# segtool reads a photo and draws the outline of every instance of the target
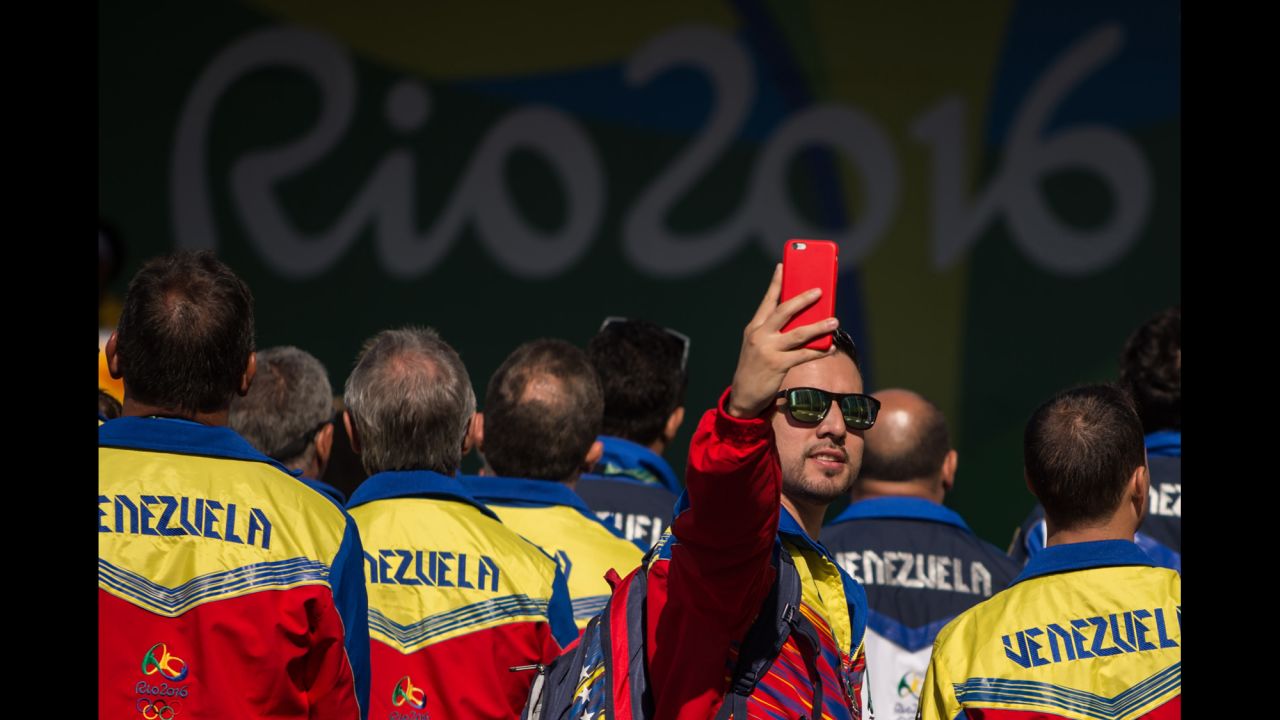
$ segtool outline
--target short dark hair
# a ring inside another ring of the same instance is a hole
[[[316,450],[314,442],[316,434],[334,415],[332,390],[327,371],[321,362],[312,355],[294,346],[279,346],[258,351],[256,376],[247,395],[233,398],[228,419],[229,426],[243,437],[256,449],[290,467],[301,468],[313,462]]]
[[[1181,429],[1180,392],[1180,305],[1176,305],[1161,312],[1136,329],[1127,339],[1120,356],[1120,383],[1133,397],[1145,431],[1149,433],[1164,429]]]
[[[600,380],[603,389],[604,407],[602,433],[648,446],[661,438],[667,421],[673,411],[684,403],[687,380],[686,372],[682,367],[684,344],[660,326],[645,320],[629,320],[607,324],[589,341],[586,353]]]
[[[850,334],[842,328],[838,328],[833,333],[833,343],[838,351],[847,355],[853,362],[860,372],[862,369],[859,357],[859,352],[855,342]]]
[[[937,478],[947,455],[952,450],[945,416],[934,404],[917,394],[927,409],[909,429],[914,431],[913,436],[891,448],[873,441],[864,442],[862,465],[858,479],[865,480],[899,482]],[[869,433],[876,432],[874,427]]]
[[[475,411],[475,396],[468,373],[458,353],[431,328],[408,327],[382,331],[366,342],[345,385],[344,401],[359,437],[361,462],[368,474],[397,470],[429,470],[448,475],[455,473],[461,463],[462,444]]]
[[[240,387],[241,379],[254,348],[254,321],[253,298],[247,285],[209,251],[182,251],[148,261],[129,283],[117,329],[117,357],[128,395],[144,404],[186,412],[214,412],[226,409]]]
[[[484,457],[496,474],[514,477],[560,481],[570,478],[581,466],[587,453],[600,431],[604,405],[602,387],[596,372],[581,349],[565,341],[553,339],[539,339],[521,345],[507,358],[490,379],[484,405]]]
[[[1115,385],[1088,385],[1060,392],[1037,409],[1028,421],[1024,437],[1024,459],[1026,475],[1034,493],[1055,525],[1069,529],[1108,519],[1119,506],[1132,472],[1146,463],[1142,425],[1130,395]]]

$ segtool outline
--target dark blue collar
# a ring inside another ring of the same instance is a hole
[[[645,446],[622,438],[601,435],[597,438],[605,448],[603,454],[593,473],[614,479],[625,480],[639,484],[658,485],[665,488],[675,494],[679,494],[682,488],[672,468],[665,459]]]
[[[435,498],[465,503],[473,506],[486,515],[496,520],[497,516],[474,497],[458,479],[435,472],[434,471],[390,471],[378,473],[366,479],[353,493],[347,505],[348,509],[373,501],[396,498]]]
[[[813,550],[830,560],[833,564],[837,564],[833,555],[820,543],[809,537],[804,529],[785,506],[781,506],[780,512],[778,533],[787,539]]]
[[[1162,456],[1172,456],[1181,457],[1181,430],[1161,430],[1145,436],[1145,444],[1149,455]]]
[[[784,539],[819,553],[835,566],[839,574],[847,603],[851,608],[849,614],[852,626],[853,650],[862,642],[866,627],[868,604],[864,588],[844,570],[825,546],[809,537],[803,528],[786,507],[781,505],[779,512],[778,542]],[[689,501],[686,492],[681,492],[677,501],[674,515],[677,515],[689,507]],[[662,543],[658,546],[661,553],[670,553],[670,543]]]
[[[951,525],[971,533],[972,531],[958,514],[949,508],[921,498],[909,497],[878,497],[858,501],[850,505],[827,526],[848,521],[862,519],[904,519],[928,521]]]
[[[267,463],[295,477],[300,476],[300,471],[292,471],[277,461],[262,454],[229,427],[207,425],[187,420],[174,418],[129,416],[113,419],[99,427],[99,446],[175,453],[180,454],[219,457]]]
[[[598,518],[574,491],[562,483],[552,481],[488,476],[458,476],[461,483],[476,499],[486,504],[503,505],[522,507],[544,507],[558,505],[571,507],[592,520],[598,522]]]
[[[345,507],[347,499],[344,493],[332,485],[319,480],[299,475],[299,479],[305,484],[332,499],[340,507]]]
[[[1134,565],[1156,567],[1150,558],[1133,542],[1118,540],[1098,541],[1049,546],[1032,556],[1012,584],[1033,578],[1056,573],[1100,567]]]

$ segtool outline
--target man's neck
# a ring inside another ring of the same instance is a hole
[[[193,412],[183,411],[146,404],[126,397],[122,407],[122,416],[131,417],[144,417],[153,416],[183,419],[206,425],[217,426],[224,426],[228,424],[229,407],[215,412]]]
[[[1137,528],[1130,522],[1115,519],[1103,525],[1092,527],[1080,527],[1068,529],[1055,527],[1046,517],[1046,546],[1051,546],[1110,540],[1117,540],[1132,542]]]
[[[851,494],[851,502],[886,497],[898,498],[907,497],[922,499],[937,504],[942,504],[944,493],[940,485],[935,486],[927,481],[905,481],[899,482],[864,480],[858,480]]]
[[[795,502],[784,493],[781,498],[782,504],[800,524],[810,538],[815,540],[819,538],[822,525],[828,505],[817,505]]]

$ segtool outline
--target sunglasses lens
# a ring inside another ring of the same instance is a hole
[[[831,402],[831,398],[821,391],[810,388],[801,388],[791,390],[788,395],[788,408],[793,418],[798,421],[808,423],[816,423],[823,419]]]
[[[842,398],[841,403],[841,410],[846,423],[851,429],[868,429],[874,425],[879,407],[879,402],[867,395],[853,395]]]

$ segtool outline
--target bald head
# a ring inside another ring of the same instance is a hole
[[[866,432],[862,468],[853,495],[857,499],[878,495],[911,495],[939,502],[954,482],[956,454],[951,446],[945,418],[937,407],[917,393],[903,389],[888,389],[872,394],[882,403],[876,425]]]

